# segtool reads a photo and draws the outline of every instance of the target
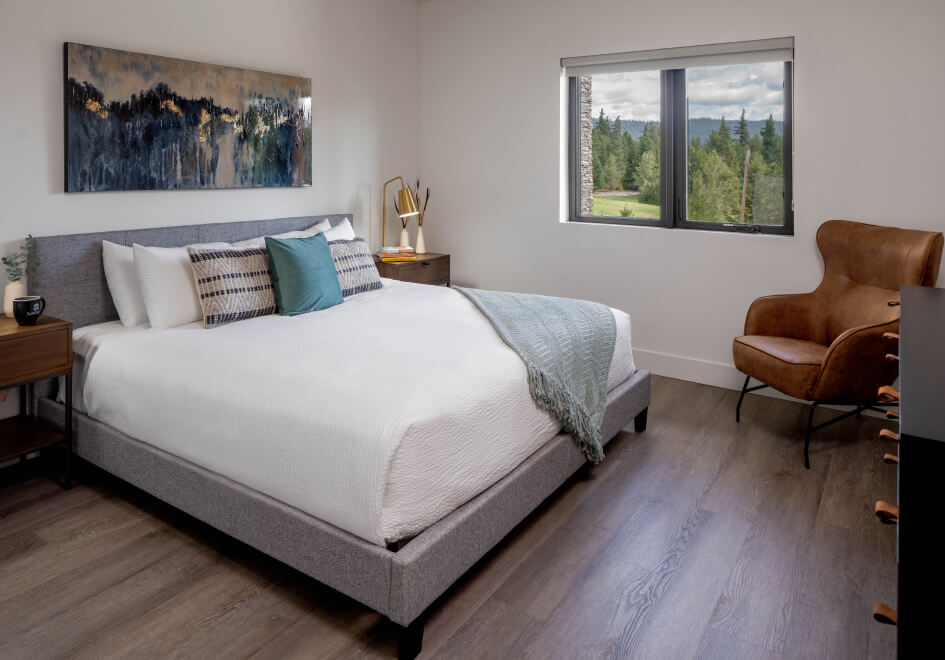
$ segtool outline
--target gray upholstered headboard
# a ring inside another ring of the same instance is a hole
[[[46,313],[73,323],[76,328],[96,323],[119,319],[106,284],[102,261],[102,241],[107,240],[118,244],[130,246],[134,243],[151,246],[174,247],[191,244],[221,241],[232,242],[260,236],[304,229],[327,217],[333,226],[345,219],[351,220],[351,214],[330,215],[219,223],[40,237],[34,238],[34,254],[40,259],[40,265],[29,277],[30,294],[44,296],[47,305]]]

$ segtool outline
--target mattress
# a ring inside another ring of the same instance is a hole
[[[451,289],[385,280],[383,288],[354,296],[330,309],[294,317],[270,315],[206,330],[196,323],[169,329],[125,328],[116,322],[83,327],[73,333],[76,358],[74,403],[78,409],[124,433],[272,497],[377,545],[413,536],[498,481],[560,431],[559,422],[535,404],[528,391],[525,366],[466,297]],[[615,309],[616,345],[608,379],[608,391],[634,373],[629,315]]]

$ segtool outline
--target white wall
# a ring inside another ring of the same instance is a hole
[[[8,253],[25,234],[42,235],[353,211],[357,229],[365,235],[376,232],[380,184],[394,172],[411,176],[418,170],[418,44],[399,35],[416,27],[418,12],[417,0],[164,0],[155,3],[121,0],[43,1],[3,0],[0,10],[0,87],[5,91],[0,114],[0,253]],[[69,41],[308,77],[313,81],[313,184],[310,188],[177,191],[63,194],[63,96],[62,42]],[[0,417],[13,411],[10,402],[0,406]]]
[[[945,4],[934,0],[892,3],[881,0],[784,1],[741,0],[707,3],[700,0],[544,0],[432,0],[421,3],[421,159],[424,176],[433,189],[425,230],[430,249],[452,252],[453,281],[477,286],[594,299],[630,312],[637,363],[662,374],[731,387],[742,385],[731,360],[731,340],[741,332],[749,302],[760,295],[811,290],[820,280],[822,267],[813,236],[824,219],[844,218],[923,229],[945,230],[945,208],[941,200],[945,169],[945,133],[941,129],[945,98],[941,71],[945,47],[940,31],[945,22]],[[795,237],[559,223],[560,57],[795,35]]]

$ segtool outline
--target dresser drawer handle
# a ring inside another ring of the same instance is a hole
[[[886,360],[891,362],[894,361],[898,362],[900,357],[896,354],[887,353],[885,357]]]
[[[899,437],[896,433],[891,430],[887,429],[882,429],[879,433],[879,438],[886,441],[893,442],[899,442]]]
[[[873,616],[874,620],[880,623],[891,625],[897,625],[897,611],[882,603],[875,603],[873,610]]]
[[[886,418],[892,420],[899,419],[900,416],[898,412],[887,410],[886,413]]]
[[[889,453],[884,453],[883,460],[884,464],[899,464],[899,457],[893,454]]]
[[[881,386],[878,390],[878,398],[884,402],[894,402],[899,401],[900,395],[898,390],[890,386]]]
[[[882,500],[878,500],[875,505],[874,513],[883,524],[897,524],[899,517],[899,508]]]
[[[883,338],[890,340],[899,340],[900,337],[898,333],[888,332],[887,332],[883,334]]]
[[[425,261],[421,262],[423,266],[430,266],[432,262],[430,261]]]

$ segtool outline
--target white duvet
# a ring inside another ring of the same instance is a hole
[[[561,425],[530,398],[523,362],[498,337],[488,320],[461,294],[446,288],[387,281],[382,289],[353,296],[335,308],[294,317],[266,316],[206,330],[195,324],[170,329],[124,328],[116,322],[77,329],[73,342],[85,376],[77,379],[77,401],[93,417],[129,435],[255,489],[378,545],[416,534],[499,480],[557,433]],[[608,390],[633,374],[629,316],[616,310],[617,344],[609,375]]]

